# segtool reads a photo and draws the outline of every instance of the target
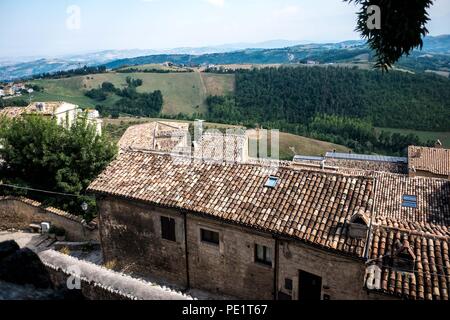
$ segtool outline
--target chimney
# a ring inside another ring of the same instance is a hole
[[[196,121],[195,119],[194,130],[194,140],[195,142],[199,142],[201,139],[203,135],[204,131],[203,123],[206,121],[197,119]]]

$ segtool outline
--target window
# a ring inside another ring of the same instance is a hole
[[[217,245],[220,245],[219,234],[220,233],[212,231],[203,229],[201,229],[201,241],[207,243]]]
[[[276,177],[270,176],[272,177],[269,177],[267,181],[265,186],[269,188],[275,188],[277,184],[279,179]]]
[[[285,289],[291,291],[292,291],[293,287],[293,280],[291,279],[286,278],[285,281]]]
[[[402,207],[409,208],[417,208],[417,196],[408,195],[404,195],[402,198]]]
[[[161,217],[161,230],[162,238],[166,240],[172,241],[176,242],[175,227],[175,219],[170,218],[166,217]]]
[[[258,264],[259,263],[267,265],[272,266],[272,249],[265,246],[259,245],[255,245],[255,260]]]

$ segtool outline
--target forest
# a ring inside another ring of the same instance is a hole
[[[291,133],[308,136],[346,145],[359,152],[376,152],[397,155],[403,155],[408,144],[420,144],[418,137],[411,135],[377,133],[374,127],[382,127],[437,131],[450,131],[450,80],[439,76],[424,74],[413,75],[408,73],[369,71],[355,69],[331,67],[314,67],[294,68],[284,67],[253,70],[240,70],[236,72],[236,90],[234,96],[220,97],[209,97],[207,101],[209,109],[208,120],[212,121],[244,124],[248,126],[262,126],[280,129]]]

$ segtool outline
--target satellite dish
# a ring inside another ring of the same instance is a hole
[[[81,205],[82,210],[86,212],[88,209],[89,208],[87,203],[85,202],[84,201]]]

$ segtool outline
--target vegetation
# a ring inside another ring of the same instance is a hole
[[[73,195],[69,196],[43,193],[35,191],[20,191],[20,193],[41,201],[49,205],[55,206],[73,213],[83,215],[85,219],[90,220],[96,214],[95,200],[85,194],[85,190],[115,156],[117,152],[116,147],[107,137],[96,135],[96,129],[85,121],[80,121],[67,128],[58,125],[55,120],[37,116],[31,116],[11,120],[3,118],[0,123],[0,138],[3,148],[0,149],[0,156],[3,160],[0,170],[3,183],[29,188]],[[18,194],[17,189],[4,188],[0,192]],[[89,206],[88,212],[84,212],[80,207],[85,201]]]
[[[157,90],[152,93],[138,93],[135,88],[142,86],[143,82],[141,79],[134,79],[128,76],[126,79],[127,87],[123,89],[117,89],[111,82],[104,82],[100,88],[88,91],[85,95],[96,101],[102,101],[106,100],[109,94],[114,94],[122,98],[113,105],[109,106],[97,105],[97,110],[104,116],[110,116],[117,117],[122,113],[135,116],[156,116],[161,112],[163,104],[163,99],[161,91]]]
[[[423,37],[429,33],[426,26],[429,20],[428,11],[434,0],[344,0],[350,2],[354,2],[361,6],[358,16],[357,29],[367,41],[369,45],[376,53],[377,61],[376,66],[385,70],[389,68],[404,55],[408,55],[415,48],[423,46]],[[380,11],[380,26],[376,28],[370,26],[374,13],[372,9],[376,5]]]
[[[170,69],[162,69],[152,68],[148,69],[148,68],[143,69],[137,68],[126,68],[124,69],[119,69],[115,71],[118,73],[140,73],[138,72],[145,73],[159,73],[163,74],[172,73],[184,73],[193,72],[193,70],[191,69],[184,69],[180,70]]]
[[[84,66],[84,67],[76,69],[74,69],[66,71],[60,71],[52,73],[44,73],[39,75],[33,76],[33,79],[57,79],[66,78],[74,76],[86,75],[104,73],[106,72],[106,66],[98,66],[92,67]]]
[[[373,126],[430,130],[450,131],[450,81],[441,77],[430,75],[412,75],[400,72],[391,72],[387,74],[344,68],[286,68],[237,71],[235,96],[212,96],[207,99],[209,109],[208,120],[219,122],[237,123],[249,126],[261,125],[271,128],[277,128],[294,134],[310,136],[348,146],[358,152],[382,152],[392,154],[404,154],[405,147],[409,144],[424,144],[416,135],[379,134]]]

